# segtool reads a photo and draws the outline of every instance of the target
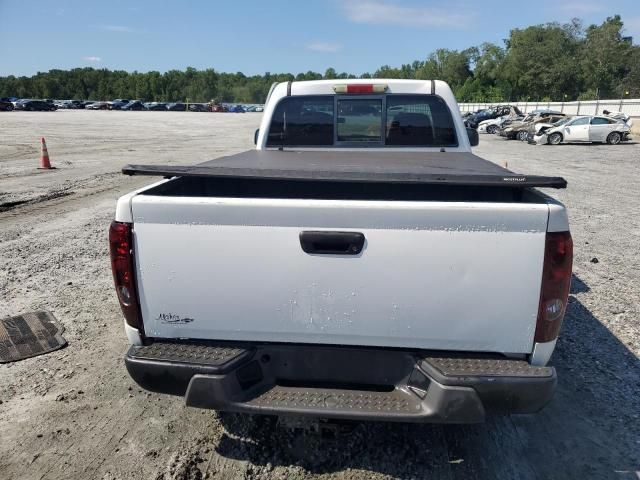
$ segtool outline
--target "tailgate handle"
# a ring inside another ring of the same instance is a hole
[[[359,232],[318,231],[304,231],[299,234],[300,243],[303,251],[309,254],[344,255],[359,255],[364,247],[365,235]]]

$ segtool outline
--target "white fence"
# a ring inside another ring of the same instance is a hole
[[[507,104],[517,106],[523,113],[527,113],[533,110],[540,109],[549,109],[562,112],[571,115],[595,115],[602,114],[603,110],[616,111],[621,111],[630,116],[640,117],[640,99],[619,99],[617,100],[601,100],[585,101],[563,102],[511,102],[489,103],[460,103],[459,105],[461,112],[475,111],[497,105],[503,105]]]

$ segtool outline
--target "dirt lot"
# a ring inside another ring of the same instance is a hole
[[[565,176],[569,189],[549,192],[569,206],[576,254],[570,307],[553,362],[558,371],[559,386],[553,402],[539,415],[492,418],[485,424],[471,426],[365,425],[335,440],[291,436],[260,422],[245,423],[252,435],[237,436],[238,428],[225,430],[233,419],[185,407],[181,399],[142,392],[129,378],[121,360],[127,346],[120,313],[111,284],[106,235],[116,197],[148,181],[120,176],[119,169],[125,163],[193,163],[250,147],[260,115],[190,113],[61,111],[52,113],[14,112],[0,115],[0,315],[13,315],[37,309],[49,309],[65,327],[69,347],[51,354],[0,367],[0,479],[60,479],[337,478],[506,478],[593,478],[638,479],[640,475],[640,243],[640,145],[532,146],[483,135],[477,153],[520,172]],[[36,171],[40,135],[46,137],[55,171]]]

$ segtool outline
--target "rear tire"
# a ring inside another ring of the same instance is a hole
[[[557,145],[561,143],[563,139],[562,135],[560,133],[556,132],[549,135],[548,139],[548,143],[552,145]]]
[[[13,111],[14,109],[13,105],[9,104],[11,105],[7,105],[6,110],[7,111]]]
[[[622,139],[621,133],[617,132],[613,132],[608,135],[608,136],[606,140],[607,143],[611,145],[616,145],[620,143]]]
[[[523,130],[517,132],[517,139],[521,141],[527,141],[528,133],[527,131]]]
[[[498,128],[496,125],[489,125],[486,129],[486,133],[489,134],[494,134],[497,132]]]

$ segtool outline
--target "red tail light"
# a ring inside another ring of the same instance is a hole
[[[113,276],[116,289],[121,308],[126,321],[130,326],[142,330],[142,319],[139,310],[139,306],[135,278],[131,224],[113,221],[110,227],[109,234],[110,252]]]
[[[546,237],[543,273],[535,338],[535,342],[548,342],[557,338],[566,309],[571,280],[573,252],[573,245],[571,236],[569,232],[547,232]]]

